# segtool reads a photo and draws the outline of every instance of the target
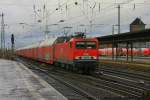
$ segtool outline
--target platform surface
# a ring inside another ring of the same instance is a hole
[[[62,94],[57,91],[51,86],[46,82],[36,75],[26,67],[22,64],[14,61],[11,61],[0,59],[0,100],[68,100]]]

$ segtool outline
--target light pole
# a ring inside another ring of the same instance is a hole
[[[118,26],[118,25],[112,25],[112,60],[114,60],[114,45],[115,45],[115,40],[114,39],[115,26]],[[117,53],[118,51],[117,48],[116,48],[116,58],[117,58],[117,54],[119,54]],[[117,46],[116,47],[117,47]]]
[[[120,34],[120,3],[118,6],[118,34]]]
[[[5,55],[5,27],[4,18],[4,14],[3,12],[0,16],[1,16],[1,51],[3,58]]]

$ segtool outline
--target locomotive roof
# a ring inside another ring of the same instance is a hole
[[[55,41],[54,43],[57,44],[58,43],[62,43],[70,41],[71,37],[61,36],[63,37],[58,37]]]
[[[73,40],[81,40],[81,39],[85,39],[88,40],[88,39],[90,40],[95,38],[79,38],[79,37],[68,36],[70,37],[62,36],[62,37],[59,37],[55,40],[54,44],[57,44],[57,43],[64,43],[69,41],[73,41]],[[95,39],[96,39],[96,38]]]

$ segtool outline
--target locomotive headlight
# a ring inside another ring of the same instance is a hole
[[[91,56],[91,59],[97,59],[97,57],[95,56]]]
[[[83,58],[81,56],[78,56],[74,58],[78,60],[81,59]]]

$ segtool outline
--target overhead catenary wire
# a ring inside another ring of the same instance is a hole
[[[123,4],[127,4],[125,3],[120,3]],[[129,4],[129,1],[128,2]]]
[[[108,19],[104,17],[106,13],[107,14],[109,13],[108,11],[116,9],[116,8],[113,7],[117,5],[118,4],[114,2],[112,3],[105,3],[104,0],[103,1],[103,2],[99,2],[102,0],[95,0],[99,3],[100,3],[100,9],[99,11],[99,6],[97,3],[96,7],[97,7],[94,12],[96,16],[95,15],[93,19],[92,17],[93,23],[97,23],[102,21],[97,19],[102,19],[102,17],[104,21],[103,21],[101,22],[105,22],[106,19]],[[69,24],[78,24],[78,22],[80,22],[85,19],[85,15],[84,17],[82,12],[79,17],[79,15],[75,16],[68,17],[68,20],[67,17],[65,21],[66,22],[62,23],[62,27],[63,27],[63,23],[64,25]],[[124,3],[122,3],[120,4],[127,5],[131,6],[130,10],[131,9],[136,10],[138,6],[148,6],[149,3],[145,3],[145,4],[143,3],[139,3],[133,2],[128,4]],[[72,2],[73,2],[73,0],[69,0],[69,2],[67,4],[67,8],[66,10],[74,7],[74,6],[72,7],[73,3],[69,3]],[[50,15],[54,16],[52,15],[58,14],[56,10],[57,7],[54,8],[56,9],[51,9],[50,14]],[[63,6],[60,7],[64,9],[65,7],[66,9],[66,3],[65,3],[64,2],[67,1],[65,0],[60,0],[62,1],[64,1],[62,2],[60,2],[61,6],[63,3],[65,4]],[[41,2],[40,1],[38,5],[40,5]],[[103,7],[105,4],[107,7]],[[65,14],[64,11],[62,15]],[[40,8],[40,6],[36,7],[39,8]],[[132,0],[128,0],[126,1],[130,1]],[[110,7],[109,9],[108,7],[109,5]],[[140,16],[144,16],[146,15],[142,15]],[[58,22],[57,20],[56,23]],[[135,1],[137,0],[133,0]],[[68,16],[67,14],[66,16]],[[97,20],[99,21],[96,21]],[[37,26],[38,28],[38,25]]]

